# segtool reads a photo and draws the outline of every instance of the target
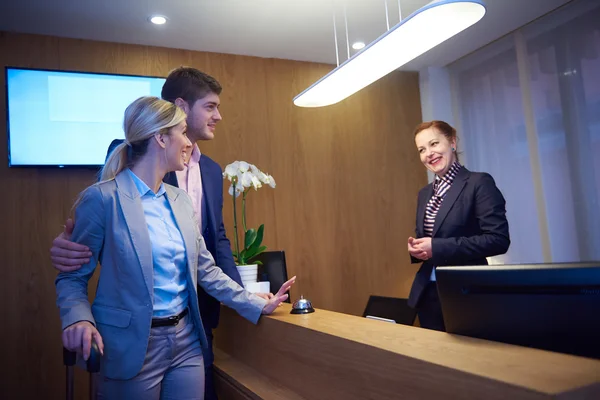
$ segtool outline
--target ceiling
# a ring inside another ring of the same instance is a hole
[[[346,9],[349,43],[360,40],[369,43],[386,31],[385,0],[51,0],[0,0],[0,30],[115,42],[139,44],[204,51],[336,64],[333,28],[333,16],[335,12],[341,63],[347,56],[344,15]],[[463,56],[569,1],[565,0],[483,0],[487,7],[486,15],[480,22],[404,66],[402,70],[419,70],[428,66],[443,66]],[[400,0],[403,18],[429,2],[428,0]],[[390,25],[395,25],[399,21],[398,0],[387,0]],[[148,16],[160,13],[168,18],[167,24],[159,27],[148,22]]]

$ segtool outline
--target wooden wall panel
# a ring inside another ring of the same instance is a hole
[[[252,162],[275,177],[277,189],[264,188],[248,197],[248,225],[266,224],[266,244],[272,249],[285,249],[290,275],[299,275],[292,297],[304,294],[319,308],[354,314],[361,314],[370,294],[406,297],[417,266],[410,266],[405,240],[413,232],[417,192],[426,182],[426,174],[418,159],[410,131],[421,120],[417,73],[393,73],[339,104],[321,109],[304,109],[293,106],[292,98],[332,68],[328,65],[231,55],[0,32],[0,67],[11,66],[159,76],[166,76],[171,69],[181,65],[194,66],[216,77],[224,87],[221,109],[224,119],[217,129],[215,141],[200,143],[201,150],[223,166],[237,159]],[[53,282],[56,272],[51,268],[48,251],[52,240],[60,231],[78,192],[94,181],[94,170],[8,169],[5,124],[0,124],[0,177],[4,189],[0,198],[2,272],[0,301],[4,308],[4,325],[0,332],[1,353],[0,398],[63,398],[63,374],[61,361],[60,329]],[[226,194],[224,213],[230,240],[233,234],[231,198]],[[81,372],[78,376],[78,397],[84,398],[87,385]],[[6,117],[5,95],[0,97],[0,120]]]

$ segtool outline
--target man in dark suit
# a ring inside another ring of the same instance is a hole
[[[226,236],[222,215],[223,197],[223,185],[222,170],[218,164],[201,152],[196,142],[213,139],[216,125],[222,118],[219,111],[221,86],[215,79],[194,68],[180,67],[171,72],[162,88],[161,97],[177,105],[187,114],[187,136],[194,145],[192,153],[184,171],[172,172],[165,176],[164,182],[181,188],[190,195],[207,248],[222,271],[242,286],[242,282],[232,255],[229,241]],[[73,229],[73,222],[68,220],[64,231],[54,240],[51,255],[53,266],[60,271],[65,272],[76,270],[86,263],[91,254],[88,249],[69,240]],[[206,369],[205,400],[216,399],[213,380],[212,330],[217,327],[220,307],[219,302],[198,287],[198,295],[200,312],[207,336],[210,353],[203,355]],[[108,154],[119,144],[123,140],[114,140],[109,147]],[[258,294],[268,299],[271,294]]]

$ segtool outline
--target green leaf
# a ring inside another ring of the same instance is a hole
[[[251,228],[245,232],[245,247],[246,249],[251,247],[257,237],[257,232],[253,229]]]
[[[257,247],[262,243],[264,232],[264,224],[261,224],[259,228],[258,227],[257,235],[256,239],[254,243],[255,243]]]
[[[255,249],[249,249],[245,256],[248,261],[260,254],[266,250],[266,246],[261,246]]]
[[[264,224],[259,227],[255,240],[251,244],[251,245],[246,247],[248,251],[257,249],[261,244],[263,239],[264,229]]]

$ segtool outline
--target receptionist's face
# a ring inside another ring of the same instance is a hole
[[[440,132],[436,128],[432,127],[419,132],[415,137],[415,142],[422,162],[426,168],[441,177],[447,172],[456,159],[454,151],[452,149],[457,147],[455,141],[451,142]]]

